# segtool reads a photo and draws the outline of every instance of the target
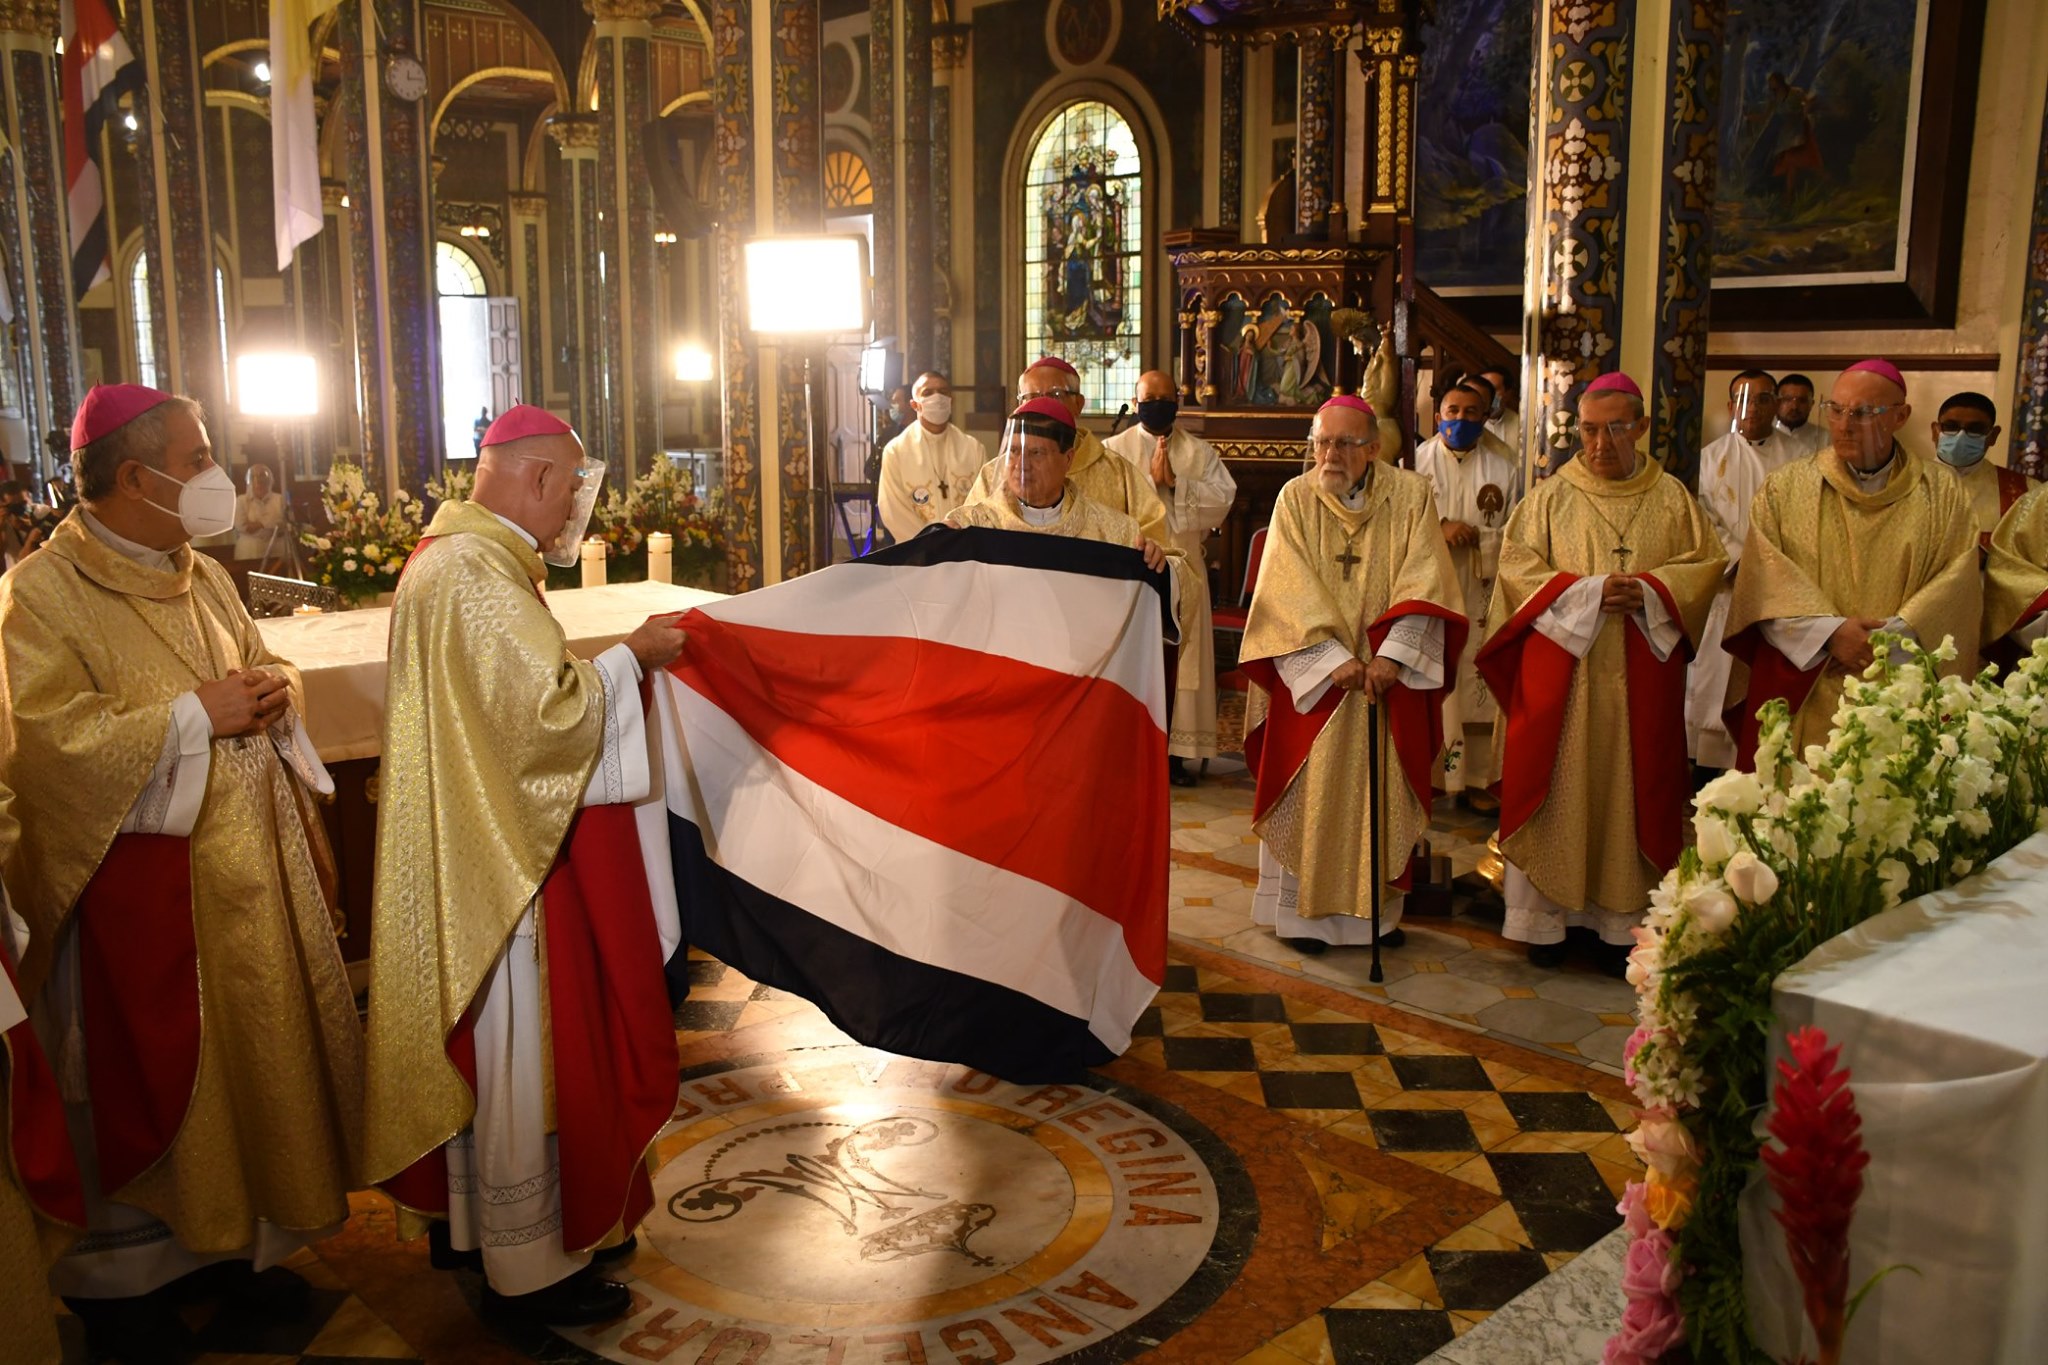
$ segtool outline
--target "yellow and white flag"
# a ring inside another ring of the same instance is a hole
[[[336,7],[340,0],[271,0],[270,28],[271,112],[273,151],[274,211],[279,270],[289,267],[296,245],[319,233],[323,220],[313,88],[318,63],[310,41],[310,28],[318,18]]]

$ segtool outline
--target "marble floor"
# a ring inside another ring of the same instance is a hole
[[[1368,985],[1359,949],[1303,959],[1250,925],[1249,783],[1214,769],[1208,783],[1175,794],[1174,938],[1166,983],[1125,1057],[1072,1084],[1022,1088],[969,1070],[886,1055],[852,1044],[806,1002],[758,985],[712,959],[691,962],[691,997],[675,1012],[683,1065],[675,1116],[656,1146],[656,1205],[625,1268],[634,1302],[626,1318],[590,1329],[496,1331],[477,1318],[478,1277],[429,1270],[425,1242],[398,1243],[388,1202],[361,1194],[345,1231],[289,1262],[312,1289],[307,1315],[271,1322],[194,1301],[183,1309],[211,1365],[398,1360],[850,1365],[1151,1361],[1211,1365],[1416,1365],[1417,1361],[1591,1364],[1615,1315],[1617,1194],[1638,1169],[1621,1133],[1632,1116],[1607,1038],[1625,1026],[1627,988],[1581,967],[1536,973],[1499,939],[1483,893],[1461,883],[1451,915],[1409,920],[1409,945],[1387,953],[1384,985]],[[1486,830],[1446,810],[1433,837],[1437,850],[1470,868]],[[70,1359],[84,1359],[76,1324],[66,1322]]]

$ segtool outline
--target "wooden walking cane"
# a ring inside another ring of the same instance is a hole
[[[1369,981],[1376,984],[1384,981],[1381,960],[1381,910],[1383,887],[1381,860],[1381,751],[1380,734],[1381,716],[1378,699],[1369,700],[1368,785],[1370,807],[1369,820],[1369,848],[1370,906],[1372,937]]]

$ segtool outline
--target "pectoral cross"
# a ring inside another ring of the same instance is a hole
[[[1617,559],[1619,567],[1624,570],[1626,569],[1627,561],[1632,551],[1623,543],[1618,543],[1613,552]]]
[[[1343,577],[1348,581],[1352,566],[1362,562],[1361,557],[1351,553],[1348,546],[1344,552],[1335,557],[1335,562],[1343,566]]]
[[[948,481],[942,477],[937,484],[942,498],[950,497]]]

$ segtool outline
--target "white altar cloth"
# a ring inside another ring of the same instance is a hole
[[[306,727],[321,760],[327,763],[374,757],[381,752],[390,616],[387,606],[313,616],[264,619],[257,623],[268,649],[299,667],[306,685]],[[571,649],[580,657],[591,658],[622,639],[653,614],[685,611],[723,595],[708,591],[660,583],[642,582],[549,592],[544,600],[562,624]]]
[[[1786,1032],[1813,1023],[1843,1047],[1870,1160],[1851,1232],[1850,1293],[1885,1266],[1903,1263],[1920,1272],[1891,1274],[1866,1299],[1851,1329],[1844,1358],[1862,1365],[2037,1365],[2048,1360],[2048,833],[2038,833],[1959,886],[1900,906],[1818,948],[1775,983],[1772,1078]],[[1811,1338],[1761,1170],[1742,1197],[1742,1240],[1753,1333],[1774,1359],[1791,1359]]]

